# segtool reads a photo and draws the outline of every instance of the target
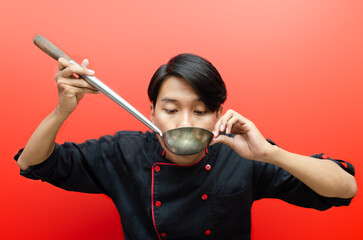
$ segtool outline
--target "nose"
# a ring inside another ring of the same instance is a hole
[[[189,113],[186,112],[180,115],[180,119],[179,122],[178,127],[189,127],[193,126],[191,119],[191,117]]]

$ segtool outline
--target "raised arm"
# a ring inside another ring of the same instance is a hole
[[[59,72],[54,76],[57,83],[58,93],[59,99],[56,107],[39,125],[30,138],[18,160],[18,165],[22,170],[26,170],[30,166],[41,163],[47,159],[53,151],[56,136],[62,124],[75,109],[85,93],[98,93],[98,90],[89,84],[84,80],[77,77],[77,74],[89,75],[93,75],[94,71],[87,69],[88,65],[88,60],[84,60],[81,67],[71,63],[67,60],[63,58],[58,59]]]
[[[317,193],[326,197],[347,198],[351,198],[355,196],[357,192],[357,185],[354,177],[335,163],[329,160],[320,160],[318,161],[314,158],[289,152],[267,142],[253,123],[236,112],[232,110],[228,110],[219,120],[216,125],[214,131],[215,137],[211,143],[223,143],[228,145],[236,151],[240,155],[245,158],[258,161],[270,163],[282,168],[297,178]],[[218,134],[221,132],[233,133],[235,137],[230,137]]]

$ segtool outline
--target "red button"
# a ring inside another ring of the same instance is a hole
[[[211,165],[207,164],[205,166],[205,170],[208,171],[212,170],[211,169]]]
[[[208,199],[208,195],[207,194],[203,194],[202,197],[203,200],[207,200]]]
[[[167,234],[165,233],[161,233],[161,237],[163,237],[163,238],[167,236]]]
[[[205,231],[205,235],[209,236],[211,233],[211,229],[210,231],[209,229]]]
[[[161,202],[160,201],[156,201],[155,204],[156,207],[160,207],[161,206]]]
[[[322,155],[323,160],[324,159],[328,159],[328,156],[324,154],[325,155]]]
[[[161,171],[160,170],[160,166],[155,166],[154,170],[157,172]]]

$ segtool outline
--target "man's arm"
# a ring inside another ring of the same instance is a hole
[[[211,144],[218,143],[223,143],[228,145],[236,151],[240,155],[245,158],[258,161],[270,163],[282,168],[297,178],[317,193],[326,197],[347,198],[351,198],[355,196],[357,192],[357,186],[355,178],[335,163],[329,160],[318,160],[314,158],[291,153],[267,142],[253,123],[236,112],[232,110],[228,110],[219,120],[216,125],[214,131],[215,136]],[[236,135],[232,138],[224,135],[219,135],[220,132],[232,133]]]
[[[272,146],[265,154],[264,161],[280,167],[288,172],[297,178],[313,190],[320,195],[327,197],[333,197],[349,199],[355,196],[357,192],[357,185],[354,177],[343,169],[337,164],[330,160],[318,159],[293,153],[284,150],[276,146]]]
[[[67,117],[61,115],[57,109],[56,109],[48,115],[41,123],[34,132],[28,141],[28,142],[17,162],[19,167],[24,171],[30,166],[42,163],[44,161],[48,158],[53,151],[55,143],[55,139],[58,132],[62,124]]]
[[[97,89],[92,86],[82,79],[75,78],[73,74],[91,75],[95,72],[86,68],[88,65],[88,61],[83,61],[82,67],[77,66],[62,58],[58,59],[59,71],[55,77],[57,83],[59,99],[56,109],[47,116],[33,133],[18,160],[18,165],[22,170],[26,170],[30,166],[42,163],[44,161],[48,158],[53,151],[56,136],[62,124],[74,110],[85,93],[98,93]]]

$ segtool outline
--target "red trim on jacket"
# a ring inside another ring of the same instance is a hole
[[[151,174],[152,178],[151,183],[151,203],[152,217],[154,228],[156,232],[159,239],[160,240],[161,240],[161,238],[156,226],[155,218],[154,213],[154,198],[153,194],[154,190],[154,174],[155,166],[158,165],[165,165],[174,166],[189,167],[194,165],[201,161],[206,155],[208,152],[207,148],[205,151],[205,153],[199,160],[192,164],[188,165],[180,165],[173,163],[166,163],[160,162],[154,163],[151,169],[152,173]],[[165,149],[162,154],[164,157],[165,153]]]
[[[154,201],[153,197],[154,185],[154,169],[155,163],[152,167],[151,172],[152,170],[152,174],[151,189],[151,203],[152,217],[154,228],[158,236],[159,240],[161,240],[160,235],[156,227],[155,219],[154,214]]]

